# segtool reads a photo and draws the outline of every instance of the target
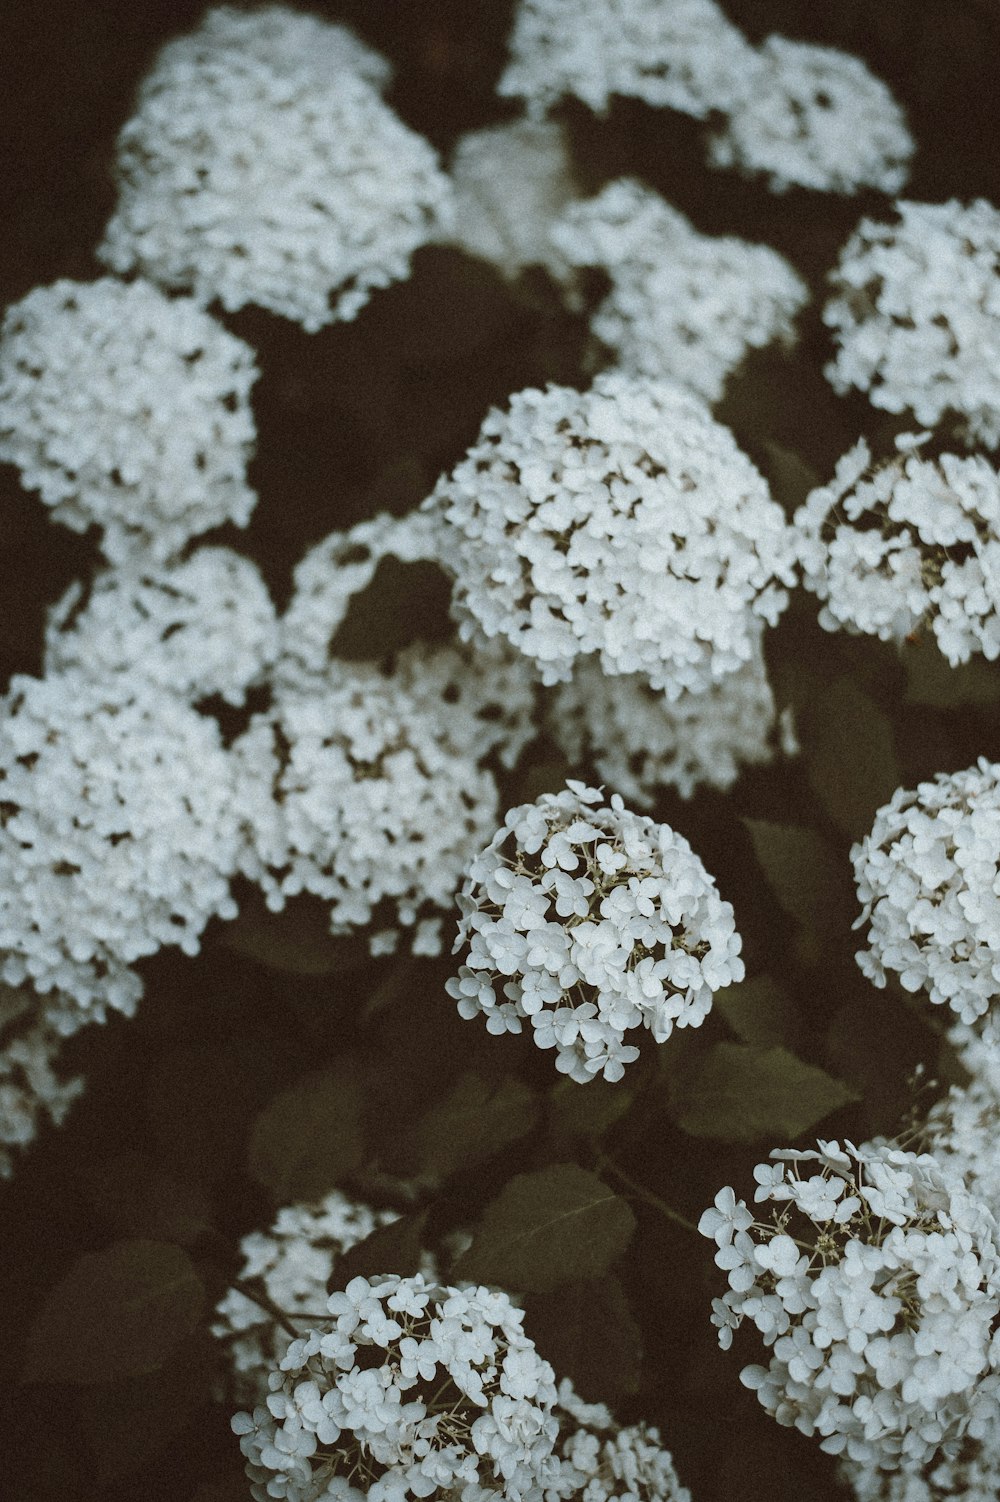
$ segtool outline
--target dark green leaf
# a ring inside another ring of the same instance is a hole
[[[444,1098],[430,1107],[401,1138],[400,1149],[405,1156],[404,1172],[433,1179],[444,1179],[457,1170],[470,1168],[494,1155],[532,1130],[538,1119],[539,1105],[536,1094],[527,1084],[509,1077],[491,1086],[475,1073],[465,1073]]]
[[[562,1163],[513,1178],[486,1209],[473,1234],[473,1243],[453,1267],[454,1278],[501,1285],[512,1290],[543,1293],[570,1281],[599,1277],[624,1252],[637,1224],[628,1205],[593,1174],[572,1163]]]
[[[821,484],[821,480],[814,470],[795,452],[771,440],[765,440],[764,447],[766,455],[766,471],[772,493],[789,517],[803,504],[810,492]]]
[[[781,907],[803,927],[805,953],[803,957],[814,962],[820,958],[823,946],[835,939],[850,939],[852,921],[855,916],[849,864],[845,856],[840,856],[814,829],[747,818],[744,822],[749,831],[757,858]]]
[[[598,1279],[571,1283],[551,1293],[531,1295],[525,1302],[525,1329],[561,1378],[569,1378],[584,1401],[615,1403],[639,1390],[642,1352],[641,1334],[619,1279],[611,1274]]]
[[[84,1190],[90,1203],[116,1233],[125,1237],[142,1237],[191,1245],[204,1233],[212,1218],[211,1204],[202,1186],[179,1179],[162,1169],[151,1155],[138,1151],[126,1151],[110,1159],[85,1163],[82,1170]]]
[[[50,1293],[29,1334],[25,1382],[97,1383],[156,1371],[200,1320],[206,1293],[189,1255],[177,1246],[145,1239],[117,1242],[99,1253],[84,1255]]]
[[[405,1215],[385,1226],[379,1227],[335,1262],[329,1287],[330,1291],[344,1289],[353,1278],[360,1276],[368,1278],[386,1273],[396,1274],[402,1277],[412,1276],[421,1270],[425,1243],[424,1233],[428,1210]]]
[[[760,975],[715,992],[713,1005],[743,1042],[763,1046],[787,1044],[795,1032],[797,1019],[794,1004],[769,975]]]
[[[891,723],[876,703],[847,676],[836,680],[814,703],[805,725],[802,740],[810,783],[832,821],[855,840],[869,832],[876,810],[887,801],[900,783]]]
[[[919,643],[906,645],[903,658],[907,676],[906,700],[911,704],[924,705],[938,709],[947,709],[964,705],[990,705],[1000,701],[1000,664],[987,662],[979,656],[957,667],[951,667],[930,635],[925,635]]]
[[[574,1081],[561,1077],[549,1092],[550,1125],[557,1134],[563,1134],[570,1139],[597,1141],[626,1114],[632,1103],[633,1093],[625,1084],[609,1084],[600,1076],[582,1088]]]
[[[356,1073],[347,1064],[329,1071],[311,1073],[274,1097],[255,1122],[249,1146],[248,1163],[250,1174],[272,1191],[278,1203],[320,1199],[347,1173],[360,1164],[364,1151],[362,1128],[362,1088]]]
[[[821,1069],[801,1061],[783,1047],[763,1047],[722,1042],[707,1052],[684,1097],[675,1104],[672,1115],[679,1126],[693,1136],[734,1142],[766,1139],[775,1144],[797,1137],[833,1111],[857,1099],[856,1093]]]

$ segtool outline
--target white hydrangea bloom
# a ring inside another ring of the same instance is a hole
[[[344,531],[333,532],[310,549],[294,569],[294,590],[280,624],[281,648],[278,677],[295,677],[301,673],[323,673],[331,661],[331,644],[348,612],[352,599],[370,585],[382,560],[390,555],[405,563],[436,559],[440,550],[436,527],[428,515],[418,512],[398,518],[383,512]]]
[[[563,0],[519,0],[509,45],[511,59],[497,86],[500,95],[524,98],[531,113],[543,115],[565,95],[574,95],[599,114],[607,112],[613,95],[635,97],[654,107],[668,107],[698,118],[729,107],[743,92],[756,60],[753,47],[712,0]]]
[[[786,260],[770,248],[736,238],[700,235],[685,216],[636,179],[619,179],[607,185],[594,199],[571,204],[550,232],[554,246],[570,266],[602,267],[611,278],[611,291],[591,318],[591,331],[617,354],[619,368],[634,374],[677,381],[713,403],[721,396],[726,377],[738,367],[748,350],[779,340],[789,345],[794,339],[793,319],[808,300],[808,289]]]
[[[560,1382],[555,1411],[560,1420],[560,1437],[556,1449],[563,1466],[558,1481],[546,1488],[546,1498],[565,1497],[584,1502],[690,1502],[690,1493],[679,1482],[670,1452],[664,1448],[658,1430],[644,1423],[626,1427],[618,1425],[605,1405],[582,1403],[567,1380]]]
[[[755,65],[747,74],[747,87],[709,143],[709,161],[718,168],[736,167],[747,173],[766,173],[772,191],[783,192],[794,185],[849,194],[868,186],[893,194],[905,184],[914,147],[904,113],[885,83],[873,75],[862,60],[837,49],[771,35],[759,49]]]
[[[487,847],[472,861],[459,901],[462,917],[454,950],[468,946],[467,961],[446,987],[464,1018],[484,1015],[490,1033],[521,1032],[523,1019],[529,1019],[537,1046],[556,1049],[556,1069],[582,1084],[598,1076],[616,1082],[640,1051],[624,1042],[627,1031],[646,1028],[662,1044],[676,1026],[698,1026],[710,1011],[714,991],[744,978],[732,907],[721,899],[711,878],[687,841],[668,826],[627,810],[616,793],[605,806],[600,792],[570,780],[566,789],[512,809]]]
[[[237,1277],[259,1289],[269,1302],[303,1333],[324,1320],[328,1285],[337,1259],[377,1229],[399,1218],[396,1211],[376,1211],[333,1190],[316,1204],[297,1204],[281,1208],[268,1232],[251,1232],[239,1242],[242,1261]],[[212,1333],[226,1344],[239,1402],[266,1401],[268,1372],[278,1366],[292,1337],[261,1305],[233,1287],[216,1306]]]
[[[685,692],[673,703],[638,677],[607,676],[593,657],[580,662],[570,683],[559,685],[551,698],[547,720],[548,733],[573,763],[590,756],[601,777],[632,803],[644,808],[652,806],[660,790],[671,785],[686,799],[701,785],[727,791],[736,780],[741,766],[766,764],[773,758],[775,737],[775,704],[762,653],[758,647],[750,663],[699,693]]]
[[[229,312],[253,303],[299,322],[311,333],[333,320],[354,318],[374,291],[407,276],[412,252],[435,235],[448,212],[449,184],[429,143],[405,127],[379,96],[389,68],[343,28],[279,5],[252,11],[223,7],[208,11],[197,31],[166,44],[139,92],[137,112],[121,131],[118,143],[119,202],[97,254],[118,273],[135,269],[166,286],[190,290],[204,303],[217,299]]]
[[[463,135],[455,145],[450,171],[454,192],[453,242],[462,249],[493,264],[509,279],[529,265],[543,265],[560,277],[566,269],[549,236],[555,222],[577,192],[566,133],[559,123],[527,118],[507,122]]]
[[[831,278],[835,291],[823,314],[839,348],[835,361],[826,367],[827,377],[840,394],[854,388],[865,392],[874,406],[894,413],[913,412],[918,423],[929,428],[957,415],[959,436],[970,444],[1000,445],[1000,280],[996,274],[1000,252],[1000,211],[981,198],[966,206],[954,200],[941,204],[896,202],[897,221],[890,225],[864,218],[844,248]]]
[[[133,963],[167,945],[178,945],[187,955],[198,952],[200,935],[212,916],[233,917],[237,911],[228,887],[241,850],[234,770],[215,723],[142,678],[123,675],[101,684],[85,673],[67,673],[41,680],[15,676],[0,709],[0,977],[12,986],[28,981],[41,993],[57,992],[49,1010],[59,1032],[71,1032],[88,1020],[102,1020],[109,1006],[131,1015],[143,988]]]
[[[256,1502],[318,1502],[319,1497],[374,1502],[405,1502],[411,1498],[459,1498],[474,1502],[485,1493],[520,1502],[542,1498],[538,1488],[560,1468],[552,1452],[558,1432],[554,1375],[522,1330],[522,1314],[504,1293],[478,1287],[455,1288],[393,1275],[372,1279],[357,1278],[328,1300],[329,1323],[292,1342],[271,1380],[267,1403],[233,1418]]]
[[[84,1090],[84,1081],[80,1078],[61,1079],[55,1072],[54,1064],[63,1040],[29,991],[3,986],[0,990],[0,1179],[9,1177],[14,1169],[11,1149],[24,1150],[35,1138],[44,1115],[56,1126],[61,1124],[72,1104]]]
[[[276,684],[273,708],[255,721],[233,748],[245,774],[252,839],[243,859],[245,873],[260,883],[272,908],[280,911],[288,897],[307,891],[329,902],[331,931],[337,935],[368,925],[385,904],[390,919],[370,936],[377,953],[393,947],[399,930],[414,927],[414,952],[439,953],[440,913],[450,909],[465,866],[495,826],[498,790],[491,774],[478,768],[479,757],[509,736],[507,726],[477,713],[493,702],[488,691],[471,690],[453,706],[437,690],[463,678],[460,673],[431,671],[423,676],[418,648],[391,674],[371,664],[333,663],[325,676],[304,677],[296,684]]]
[[[774,1151],[755,1171],[755,1203],[772,1206],[762,1219],[726,1187],[698,1225],[717,1244],[715,1262],[728,1273],[729,1292],[712,1307],[723,1348],[745,1319],[754,1324],[772,1353],[768,1366],[746,1366],[740,1377],[778,1422],[819,1437],[821,1448],[866,1466],[917,1468],[955,1450],[996,1405],[998,1352],[991,1331],[1000,1314],[1000,1230],[993,1212],[967,1189],[961,1176],[930,1154],[903,1151],[890,1144],[820,1142],[818,1151]]]
[[[75,582],[48,614],[45,643],[45,671],[47,675],[74,669],[98,679],[115,674],[139,674],[161,688],[191,701],[217,694],[230,704],[242,705],[249,687],[259,682],[277,656],[278,629],[273,602],[254,562],[226,548],[201,548],[184,561],[147,569],[135,565],[104,571],[88,588]]]
[[[228,521],[245,527],[258,498],[245,480],[256,432],[248,395],[258,373],[253,352],[188,298],[169,298],[147,282],[124,283],[108,278],[87,284],[63,280],[35,290],[7,310],[0,333],[0,459],[16,464],[26,487],[38,491],[56,519],[79,533],[96,524],[103,529],[102,550],[117,564],[137,554],[162,562],[181,550],[190,538]]]
[[[899,642],[928,625],[942,653],[954,667],[978,653],[993,661],[1000,655],[1000,475],[983,457],[944,454],[935,460],[919,458],[914,434],[896,439],[901,452],[896,459],[873,469],[869,447],[862,438],[838,463],[832,483],[814,490],[794,517],[804,584],[824,602],[818,619],[826,630],[845,629]]]
[[[919,1468],[909,1467],[896,1472],[886,1472],[874,1466],[845,1462],[840,1466],[842,1478],[852,1488],[859,1502],[993,1502],[1000,1493],[1000,1422],[983,1417],[976,1426],[984,1431],[982,1437],[966,1437],[957,1453]]]
[[[921,783],[916,790],[897,789],[889,803],[878,810],[871,833],[851,850],[858,895],[864,909],[856,926],[869,925],[868,947],[856,955],[862,972],[879,987],[886,985],[886,972],[894,972],[907,992],[925,991],[933,1003],[949,1006],[963,1023],[971,1024],[988,1012],[1000,983],[1000,766],[981,757],[976,767]]]
[[[544,684],[568,680],[579,657],[598,652],[605,673],[640,673],[673,700],[685,689],[700,691],[752,660],[762,618],[773,625],[788,601],[784,586],[794,581],[794,537],[763,478],[698,397],[675,386],[611,372],[600,375],[587,393],[554,386],[514,394],[508,409],[489,412],[476,443],[450,476],[442,476],[424,509],[442,519],[441,563],[455,575],[454,606],[462,633],[504,637],[537,663]]]

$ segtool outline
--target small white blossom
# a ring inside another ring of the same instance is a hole
[[[547,1480],[545,1499],[576,1499],[580,1502],[690,1502],[690,1492],[680,1484],[670,1452],[664,1447],[658,1430],[644,1423],[624,1427],[617,1424],[605,1405],[581,1403],[568,1380],[560,1382],[555,1410],[560,1422],[560,1434],[556,1453],[561,1466],[558,1475]]]
[[[252,303],[299,322],[309,333],[336,319],[353,319],[375,290],[407,276],[412,252],[435,236],[448,211],[449,186],[430,144],[403,125],[378,92],[388,78],[389,66],[344,28],[277,4],[247,12],[226,6],[210,10],[195,31],[164,46],[139,91],[137,112],[120,131],[117,154],[120,198],[97,254],[117,273],[136,270],[168,287],[189,290],[203,303],[217,299],[228,312]]]
[[[863,973],[878,986],[886,985],[886,972],[894,972],[907,992],[924,991],[935,1004],[948,1006],[964,1024],[972,1024],[987,1012],[997,993],[1000,968],[1000,767],[981,758],[976,767],[921,783],[915,791],[899,789],[877,813],[871,833],[851,851],[862,914],[856,926],[869,925],[868,947],[856,956]]]
[[[455,950],[468,946],[467,961],[447,986],[464,1018],[484,1015],[491,1031],[521,1031],[521,1019],[529,1019],[537,1046],[556,1050],[556,1068],[582,1084],[600,1075],[615,1082],[639,1051],[623,1041],[631,1029],[646,1029],[662,1043],[676,1026],[698,1026],[710,1010],[714,991],[744,977],[732,912],[685,839],[667,826],[626,810],[618,794],[604,807],[599,792],[571,782],[565,791],[510,810],[490,844],[472,863],[461,897],[462,916]],[[493,977],[506,977],[498,998]],[[625,860],[608,860],[609,850]]]
[[[793,185],[848,194],[870,186],[894,194],[905,184],[914,145],[904,114],[888,87],[858,58],[836,49],[771,35],[758,50],[753,68],[747,69],[745,90],[733,105],[723,126],[710,138],[711,165],[767,175],[772,191],[783,192]]]
[[[25,487],[38,491],[56,520],[81,533],[94,524],[103,529],[102,549],[113,564],[136,557],[161,563],[179,552],[190,538],[228,521],[245,527],[257,500],[245,477],[256,434],[248,394],[258,374],[252,350],[187,298],[170,299],[146,281],[124,283],[107,278],[88,284],[63,280],[34,290],[7,311],[0,333],[0,459],[17,464]]]
[[[578,658],[598,652],[605,673],[640,673],[674,700],[686,689],[700,691],[751,661],[759,639],[760,619],[774,623],[787,603],[786,585],[794,581],[793,536],[759,472],[697,397],[669,384],[608,372],[586,394],[560,387],[518,392],[506,411],[494,410],[486,417],[477,442],[450,476],[442,477],[424,509],[442,522],[441,561],[455,576],[454,608],[464,635],[503,636],[535,662],[545,684],[568,680]]]
[[[920,425],[930,428],[958,414],[957,435],[969,444],[1000,445],[1000,295],[997,290],[997,265],[1000,254],[1000,211],[981,198],[965,206],[955,200],[940,204],[899,201],[894,205],[898,219],[891,225],[864,218],[843,250],[831,280],[835,291],[823,314],[839,349],[825,373],[838,393],[856,388],[866,393],[874,406],[895,413],[912,412]]]
[[[84,1081],[80,1077],[61,1079],[54,1067],[63,1039],[48,1017],[46,1009],[29,990],[0,986],[0,1179],[9,1177],[13,1170],[12,1149],[23,1150],[36,1138],[41,1121],[46,1117],[56,1126],[61,1124],[73,1103],[84,1090]]]

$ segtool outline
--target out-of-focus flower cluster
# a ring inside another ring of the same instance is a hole
[[[626,810],[617,793],[606,806],[599,791],[571,781],[566,789],[512,809],[486,849],[474,859],[458,902],[463,915],[455,950],[468,946],[467,961],[447,987],[465,1017],[484,1015],[490,1032],[521,1031],[523,1019],[530,1019],[535,1044],[556,1050],[556,1068],[582,1084],[600,1075],[616,1081],[640,1050],[625,1043],[626,1032],[644,1028],[662,1043],[676,1026],[698,1026],[710,1010],[714,991],[744,977],[733,913],[685,839],[667,826]]]
[[[993,661],[1000,653],[1000,475],[984,457],[946,454],[935,460],[920,458],[909,436],[896,442],[904,451],[894,460],[872,470],[870,448],[862,438],[839,462],[832,483],[813,491],[795,517],[804,584],[824,602],[819,621],[828,631],[842,628],[900,642],[927,625],[953,667],[978,653]]]

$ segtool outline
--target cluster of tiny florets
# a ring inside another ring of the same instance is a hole
[[[487,1493],[526,1502],[559,1466],[552,1453],[558,1431],[554,1374],[522,1331],[522,1314],[503,1293],[484,1288],[439,1286],[420,1277],[357,1278],[328,1299],[329,1322],[290,1344],[263,1405],[233,1418],[256,1502],[312,1502],[321,1497],[388,1502],[453,1496],[471,1502]]]
[[[247,771],[252,839],[244,861],[245,872],[260,883],[272,908],[280,910],[288,898],[307,891],[329,903],[331,932],[341,934],[368,925],[384,904],[385,923],[369,939],[378,953],[393,948],[401,928],[414,928],[414,953],[438,953],[441,914],[451,908],[465,865],[496,825],[497,791],[493,776],[478,765],[483,753],[508,737],[504,724],[478,717],[477,708],[488,709],[491,692],[486,685],[452,706],[441,692],[459,673],[451,657],[444,673],[435,671],[432,655],[416,650],[396,672],[372,664],[332,663],[326,673],[275,686],[273,706],[237,741],[234,752]],[[428,678],[420,670],[425,655],[432,667]]]
[[[997,1359],[992,1332],[1000,1313],[1000,1230],[993,1212],[966,1188],[963,1178],[927,1154],[915,1154],[885,1143],[819,1143],[819,1151],[778,1151],[754,1170],[757,1212],[725,1188],[699,1222],[701,1233],[717,1242],[716,1263],[728,1273],[729,1292],[712,1307],[724,1348],[744,1320],[753,1323],[772,1353],[768,1366],[745,1367],[741,1378],[778,1422],[820,1437],[821,1448],[859,1464],[887,1470],[922,1467],[943,1451],[951,1454],[996,1403]]]
[[[716,167],[736,167],[748,174],[765,173],[773,191],[782,192],[793,186],[851,194],[866,186],[895,194],[906,181],[914,144],[903,112],[885,83],[873,75],[860,59],[837,49],[771,36],[760,48],[741,97],[734,103],[723,126],[710,139],[709,161]]]
[[[775,250],[734,237],[712,237],[699,234],[687,218],[635,179],[619,179],[607,185],[597,197],[570,205],[551,231],[552,243],[569,266],[602,268],[610,276],[612,289],[591,318],[591,332],[615,352],[619,368],[638,375],[675,381],[713,402],[720,398],[726,377],[738,367],[748,350],[779,340],[789,345],[794,337],[793,320],[808,299],[808,289],[790,265]]]
[[[253,1231],[240,1241],[241,1264],[237,1276],[243,1286],[263,1294],[267,1307],[236,1288],[230,1288],[216,1307],[212,1333],[224,1342],[238,1400],[248,1402],[265,1401],[268,1373],[280,1363],[293,1336],[271,1311],[279,1310],[286,1323],[304,1333],[324,1320],[330,1279],[337,1259],[377,1229],[399,1218],[394,1211],[375,1211],[334,1189],[316,1204],[297,1204],[283,1207],[267,1232]]]
[[[762,618],[773,625],[788,601],[784,585],[794,581],[793,536],[760,473],[699,398],[679,387],[609,371],[586,393],[560,387],[516,393],[506,411],[493,409],[482,425],[479,438],[450,476],[442,477],[424,508],[442,520],[441,562],[455,577],[454,605],[462,632],[504,637],[535,662],[545,684],[568,680],[579,657],[598,652],[606,673],[638,673],[674,699],[685,689],[700,691],[752,659]]]
[[[997,267],[1000,254],[1000,211],[982,199],[965,206],[954,200],[941,204],[897,201],[897,221],[891,225],[864,218],[843,250],[832,278],[835,294],[824,311],[824,320],[832,329],[839,352],[825,372],[838,393],[854,388],[864,391],[875,406],[893,413],[912,412],[920,425],[933,428],[947,418],[966,442],[1000,445],[1000,300],[997,295]]]
[[[76,670],[96,679],[134,673],[192,702],[216,694],[232,705],[243,704],[248,688],[259,682],[276,659],[278,631],[274,606],[256,564],[225,548],[201,548],[184,561],[151,568],[128,566],[99,573],[88,589],[75,582],[49,613],[45,641],[45,674]]]
[[[12,1150],[24,1150],[35,1139],[42,1121],[47,1118],[55,1125],[60,1125],[73,1103],[84,1090],[82,1078],[61,1078],[54,1067],[64,1038],[36,1003],[37,999],[29,989],[1,986],[0,991],[0,1179],[9,1177],[13,1170]]]
[[[143,988],[132,963],[168,944],[197,954],[201,933],[212,916],[233,917],[236,909],[228,886],[242,848],[232,768],[215,723],[138,675],[100,681],[76,671],[40,680],[15,676],[0,709],[0,976],[14,986],[28,980],[42,993],[55,992],[61,1008],[52,1014],[60,1031],[70,1032],[87,1020],[101,1020],[108,1006],[131,1014]]]
[[[561,1381],[555,1410],[560,1422],[560,1436],[556,1449],[563,1468],[556,1486],[545,1489],[547,1498],[556,1495],[580,1502],[690,1502],[690,1492],[680,1484],[670,1452],[664,1448],[658,1430],[643,1423],[621,1427],[604,1404],[586,1404],[578,1398],[569,1380]]]
[[[913,449],[915,438],[898,439],[900,457],[872,469],[869,445],[862,439],[839,461],[832,483],[814,490],[795,516],[804,584],[824,602],[819,621],[828,630],[846,629],[900,642],[927,626],[943,654],[954,667],[978,653],[992,661],[1000,654],[1000,475],[984,457],[944,454],[934,460],[921,458]]]
[[[7,311],[0,333],[0,459],[17,464],[25,487],[38,491],[55,519],[79,532],[98,525],[104,552],[115,564],[137,555],[163,562],[181,550],[190,538],[228,521],[245,527],[257,499],[245,476],[256,433],[248,395],[258,373],[253,352],[188,298],[171,299],[144,280],[126,284],[107,278],[88,284],[64,280],[33,291]]]
[[[754,49],[713,0],[631,0],[609,5],[606,0],[519,0],[509,44],[511,59],[497,86],[500,95],[521,97],[532,112],[544,113],[566,95],[576,96],[597,113],[606,113],[614,95],[638,98],[656,108],[670,108],[698,118],[728,107],[742,95],[755,60]]]
[[[645,1029],[663,1043],[676,1026],[698,1026],[710,1010],[714,991],[744,977],[733,913],[686,840],[667,826],[627,810],[617,793],[604,805],[601,792],[571,780],[566,789],[512,809],[488,846],[472,861],[459,901],[462,917],[455,949],[467,948],[466,961],[447,987],[464,1018],[483,1015],[491,1033],[519,1032],[528,1018],[536,1046],[556,1049],[556,1068],[582,1084],[598,1076],[617,1081],[640,1050],[624,1042],[627,1032]]]
[[[867,948],[856,955],[863,973],[878,986],[885,986],[887,972],[895,973],[907,992],[924,992],[933,1003],[950,1007],[964,1024],[972,1024],[989,1010],[1000,984],[1000,767],[982,758],[976,766],[953,774],[941,774],[911,790],[897,789],[889,803],[878,810],[871,833],[851,850],[855,879],[863,911],[857,926],[868,925]]]
[[[746,666],[699,693],[686,692],[672,702],[637,676],[607,676],[593,658],[579,663],[571,681],[553,690],[547,720],[549,734],[574,764],[589,756],[603,780],[630,802],[645,809],[652,805],[663,788],[672,786],[686,799],[701,785],[727,791],[737,779],[741,766],[768,764],[775,752],[776,705],[760,649]]]
[[[344,28],[281,6],[248,11],[225,7],[209,11],[196,31],[165,46],[140,89],[136,114],[123,128],[118,143],[119,201],[98,253],[118,273],[136,270],[168,287],[189,290],[202,302],[218,300],[229,312],[253,303],[300,322],[308,331],[357,315],[375,289],[407,276],[413,250],[435,236],[447,214],[450,188],[430,144],[404,126],[380,97],[389,67]]]

